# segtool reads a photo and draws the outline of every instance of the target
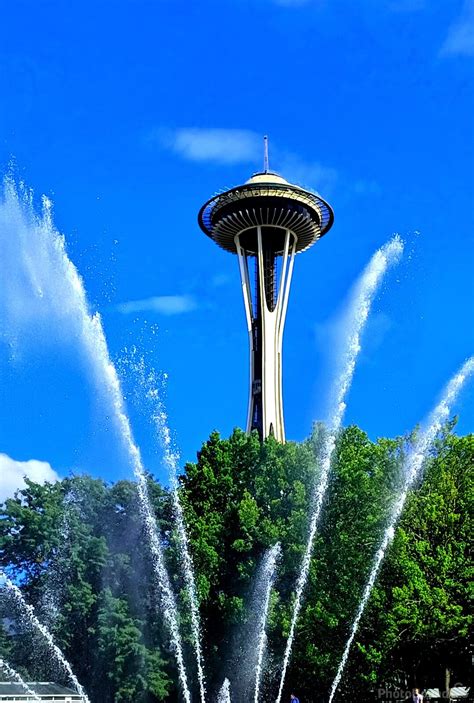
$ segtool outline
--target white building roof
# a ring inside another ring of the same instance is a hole
[[[73,703],[82,703],[84,698],[76,691],[70,688],[51,682],[27,682],[27,686],[38,695],[39,698],[46,701],[70,701]],[[29,701],[33,700],[21,684],[10,682],[0,682],[0,701]]]

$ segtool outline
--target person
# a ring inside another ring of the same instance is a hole
[[[299,699],[292,693],[290,697],[291,702],[294,703],[300,703]]]
[[[418,688],[414,688],[412,691],[412,703],[423,703],[423,697],[420,693]]]

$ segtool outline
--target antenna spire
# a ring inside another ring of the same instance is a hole
[[[268,136],[265,135],[263,139],[264,139],[264,173],[268,173],[269,169],[269,165],[268,144]]]

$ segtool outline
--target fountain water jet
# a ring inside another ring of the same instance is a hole
[[[281,554],[281,545],[277,543],[265,554],[261,570],[260,583],[257,584],[256,591],[256,597],[260,596],[260,601],[262,605],[260,616],[258,620],[258,635],[257,658],[255,673],[254,703],[258,703],[259,700],[261,681],[263,670],[264,657],[267,644],[267,638],[266,631],[269,609],[271,592],[274,582],[276,574],[276,566]]]
[[[197,667],[201,702],[205,703],[205,681],[201,643],[201,630],[199,608],[199,604],[192,560],[189,548],[189,543],[182,506],[180,501],[177,474],[177,467],[179,455],[171,450],[171,440],[168,426],[163,421],[162,428],[162,434],[165,451],[165,463],[168,465],[172,492],[173,511],[178,532],[181,561],[183,568],[186,586],[189,596],[192,635]]]
[[[96,359],[100,364],[105,375],[116,419],[120,428],[123,440],[129,454],[137,481],[137,486],[141,514],[145,527],[153,560],[154,569],[161,593],[161,599],[164,618],[170,631],[173,646],[177,662],[179,675],[186,703],[190,703],[191,699],[184,662],[182,643],[179,630],[177,606],[165,564],[163,550],[158,532],[155,518],[149,497],[146,477],[139,449],[134,440],[129,419],[125,411],[123,397],[119,380],[116,369],[109,356],[100,316],[96,313],[91,319],[91,336],[85,337],[91,345],[91,352],[95,349],[97,354]]]
[[[12,681],[21,685],[27,695],[37,701],[41,701],[41,699],[28,685],[16,671],[6,662],[0,658],[0,670],[4,671],[7,676],[9,676]]]
[[[170,632],[181,684],[186,703],[191,701],[184,661],[176,603],[165,564],[163,550],[149,497],[146,476],[139,448],[135,442],[125,407],[120,381],[115,367],[111,359],[100,315],[91,315],[83,282],[75,266],[67,255],[64,237],[54,228],[51,212],[51,203],[44,197],[42,218],[36,215],[33,207],[31,193],[27,193],[22,202],[12,179],[7,178],[4,183],[4,196],[0,211],[0,236],[3,250],[6,255],[6,270],[9,274],[5,289],[6,321],[12,324],[20,322],[29,325],[35,310],[40,309],[42,314],[51,315],[72,327],[80,340],[100,386],[105,385],[123,443],[128,453],[137,482],[140,510],[152,557],[154,573],[159,587],[164,618]],[[26,294],[18,285],[26,287]]]
[[[40,622],[35,614],[34,607],[26,602],[21,591],[9,578],[4,572],[0,570],[0,580],[7,589],[20,609],[24,614],[31,627],[39,632],[47,642],[50,652],[66,673],[72,683],[79,694],[83,697],[85,702],[89,703],[89,700],[83,688],[74,674],[70,665],[60,648],[56,645],[51,634],[45,626]]]
[[[199,601],[194,573],[194,568],[189,547],[189,542],[183,510],[179,494],[178,473],[179,453],[173,449],[170,430],[167,423],[168,419],[159,392],[160,382],[154,369],[147,367],[144,356],[135,361],[136,348],[134,347],[124,361],[124,366],[131,368],[137,380],[137,385],[144,392],[146,400],[151,408],[151,418],[155,431],[161,442],[164,452],[164,462],[168,470],[174,516],[178,534],[180,561],[184,574],[184,578],[189,597],[192,637],[197,669],[201,703],[205,703],[206,692],[202,650],[201,643],[201,628],[199,608]]]
[[[354,639],[381,565],[388,547],[394,537],[396,525],[401,514],[410,488],[419,476],[428,451],[445,421],[449,418],[452,406],[467,379],[474,373],[474,357],[470,357],[448,384],[439,403],[434,409],[428,419],[425,428],[421,431],[408,455],[403,468],[405,478],[402,491],[394,506],[386,529],[379,547],[376,553],[372,569],[365,587],[339,667],[330,692],[329,703],[333,700],[341,679],[349,654]]]
[[[227,677],[224,681],[217,698],[217,703],[231,703],[230,687],[230,683]]]
[[[321,511],[328,484],[332,458],[336,443],[337,436],[341,427],[346,405],[345,400],[353,378],[357,358],[361,348],[361,335],[367,321],[374,297],[388,268],[398,261],[403,251],[403,242],[396,236],[375,253],[362,275],[357,285],[351,301],[348,318],[350,327],[342,357],[342,371],[337,380],[334,395],[334,405],[330,418],[327,434],[324,440],[320,458],[321,468],[321,476],[313,494],[308,538],[295,590],[295,598],[290,628],[285,650],[276,703],[280,703],[294,639],[296,626],[301,608],[303,593],[308,577],[314,543]]]

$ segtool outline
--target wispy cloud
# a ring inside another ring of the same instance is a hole
[[[173,130],[158,129],[152,133],[151,139],[160,143],[164,147],[189,160],[202,162],[206,161],[221,164],[231,164],[256,162],[262,149],[262,137],[251,130],[222,128],[202,128],[192,127]]]
[[[219,128],[179,128],[175,130],[156,130],[153,138],[161,147],[169,150],[190,161],[211,162],[223,165],[242,163],[252,163],[256,169],[263,159],[263,135],[251,130]],[[305,159],[271,141],[270,158],[270,166],[283,174],[290,181],[326,192],[332,188],[337,178],[336,169],[322,165],[320,162]]]
[[[26,476],[33,481],[43,484],[45,482],[55,482],[61,479],[48,462],[33,459],[26,461],[18,461],[13,459],[6,454],[0,452],[0,501],[4,501],[7,497],[12,497],[17,489],[25,488],[24,476]]]
[[[196,301],[193,296],[185,295],[170,295],[168,296],[156,296],[143,299],[125,302],[117,305],[115,309],[124,314],[131,314],[145,312],[154,312],[168,316],[176,315],[192,311],[198,307]]]
[[[465,0],[461,14],[454,22],[449,29],[446,39],[440,51],[441,56],[459,55],[468,56],[474,56],[474,0]]]

